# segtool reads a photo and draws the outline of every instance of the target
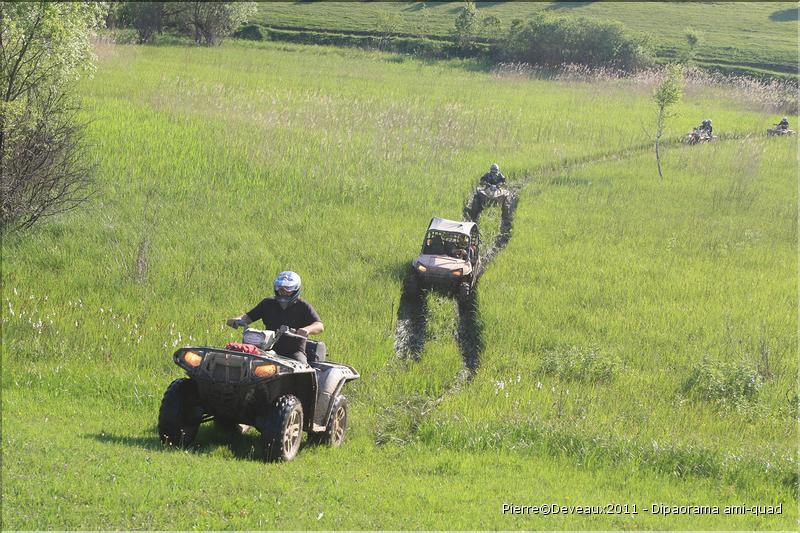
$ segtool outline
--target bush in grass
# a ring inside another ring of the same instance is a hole
[[[618,358],[603,355],[592,349],[586,349],[574,346],[565,349],[551,350],[545,352],[538,367],[540,372],[550,375],[569,380],[588,382],[599,382],[610,381],[616,377],[622,366]]]
[[[265,36],[262,31],[260,26],[253,24],[243,26],[232,35],[236,38],[247,40],[260,41],[264,40]]]
[[[705,358],[694,367],[683,387],[684,392],[697,399],[724,404],[738,405],[753,400],[763,386],[763,379],[755,366],[740,362],[720,362]]]
[[[95,30],[103,24],[106,16],[106,5],[99,3],[4,3],[0,4],[0,92],[0,229],[0,233],[26,229],[42,218],[73,209],[88,197],[92,173],[92,165],[85,153],[82,124],[79,120],[79,102],[72,90],[75,81],[82,74],[92,71],[94,58],[91,41]]]
[[[543,13],[526,23],[517,20],[512,24],[507,38],[499,44],[499,51],[504,61],[521,62],[553,66],[569,63],[581,64],[595,67],[608,66],[628,70],[633,70],[652,63],[652,52],[645,37],[631,36],[624,28],[622,23],[556,16]]]

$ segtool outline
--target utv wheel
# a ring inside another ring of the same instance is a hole
[[[282,461],[290,461],[295,457],[299,449],[302,438],[303,426],[303,410],[300,402],[294,395],[284,395],[277,400],[259,428],[264,449],[264,459],[269,462]]]
[[[471,286],[465,282],[460,284],[458,292],[458,297],[461,302],[466,302],[471,294]]]
[[[412,297],[416,297],[420,289],[420,281],[418,275],[415,271],[411,271],[407,278],[406,283],[406,291],[408,295]]]
[[[335,398],[332,406],[331,417],[328,423],[325,431],[312,434],[310,438],[311,442],[336,448],[342,445],[345,439],[346,435],[348,419],[348,404],[345,396],[340,395]]]
[[[187,378],[181,378],[172,382],[167,389],[162,399],[159,415],[158,428],[160,439],[164,444],[182,447],[190,445],[194,440],[197,434],[199,426],[202,420],[203,411],[199,401],[195,382]]]

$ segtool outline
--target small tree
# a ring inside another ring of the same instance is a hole
[[[478,14],[476,4],[471,1],[466,1],[456,17],[454,25],[454,36],[456,44],[461,50],[468,50],[474,43],[475,37],[478,30]]]
[[[481,19],[481,33],[490,38],[496,37],[500,30],[502,23],[500,18],[496,16],[492,15],[487,15]]]
[[[400,22],[400,20],[397,14],[384,11],[382,11],[377,15],[375,27],[379,35],[379,40],[378,44],[380,49],[385,49],[387,48],[393,34],[397,32]]]
[[[129,23],[137,31],[137,43],[142,44],[150,42],[156,34],[161,34],[166,23],[170,15],[167,2],[126,2],[123,13],[125,21]]]
[[[664,131],[666,119],[669,115],[669,109],[681,100],[683,92],[683,70],[681,65],[675,64],[671,64],[667,66],[666,77],[659,83],[655,89],[653,97],[658,109],[656,126],[655,145],[655,152],[659,177],[663,179],[663,175],[660,158],[660,141]]]
[[[685,36],[687,44],[687,48],[683,55],[682,61],[688,65],[693,63],[698,47],[702,45],[703,41],[703,38],[701,33],[691,28],[687,28],[685,31]]]
[[[74,208],[87,197],[92,169],[83,154],[81,140],[82,128],[76,119],[77,103],[70,93],[71,84],[84,72],[92,69],[93,57],[90,37],[106,16],[107,5],[99,3],[0,2],[0,199],[0,230],[4,233],[29,227],[41,218]]]
[[[177,15],[182,25],[188,28],[194,35],[195,42],[209,46],[219,45],[223,38],[231,34],[241,25],[245,23],[257,12],[256,2],[200,2],[173,2],[172,4],[180,7],[180,11]]]

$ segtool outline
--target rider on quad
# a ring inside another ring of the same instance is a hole
[[[705,133],[709,139],[712,138],[713,130],[712,123],[711,119],[705,119],[697,129],[701,134]]]
[[[265,329],[277,331],[284,325],[295,330],[296,336],[305,337],[323,332],[324,326],[318,314],[310,304],[299,298],[301,282],[300,276],[293,271],[285,271],[278,274],[273,283],[274,297],[265,298],[251,310],[240,316],[227,320],[226,324],[233,328],[259,320],[263,322]],[[272,348],[276,353],[302,362],[307,363],[304,338],[301,343],[295,342],[297,337],[281,336]]]
[[[485,185],[485,184],[498,186],[505,183],[506,179],[500,171],[499,167],[496,163],[491,165],[489,172],[483,175],[480,180],[480,184]]]
[[[783,117],[781,121],[777,124],[776,125],[778,130],[787,131],[789,128],[789,122],[787,117]]]

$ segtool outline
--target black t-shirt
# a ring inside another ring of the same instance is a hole
[[[485,182],[494,185],[498,185],[506,182],[505,178],[499,171],[496,175],[490,174],[492,173],[487,173],[482,176],[480,180],[481,182]]]
[[[284,310],[280,305],[275,298],[269,297],[264,299],[251,310],[247,312],[248,317],[253,321],[262,320],[265,329],[276,331],[283,325],[296,329],[305,327],[321,319],[312,306],[303,300],[299,299]]]

